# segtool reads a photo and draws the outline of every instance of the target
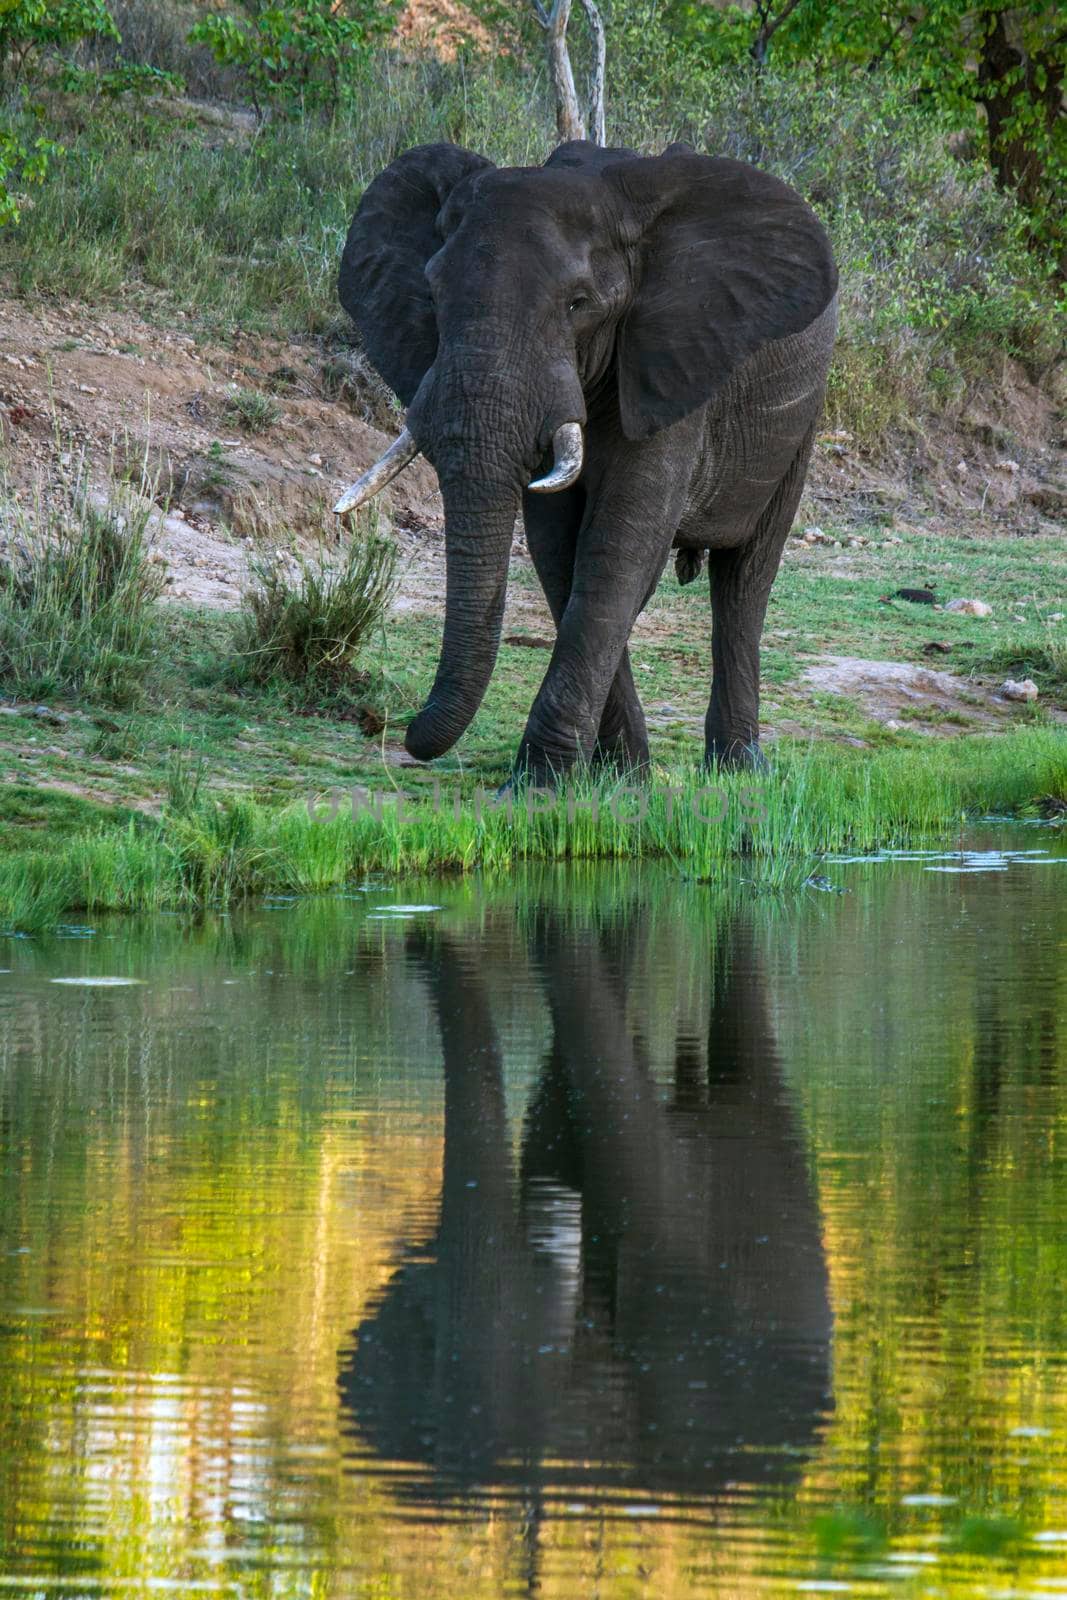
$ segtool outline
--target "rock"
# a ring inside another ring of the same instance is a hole
[[[976,617],[986,617],[992,615],[992,607],[981,600],[965,598],[956,598],[946,603],[944,607],[945,611]]]
[[[1064,620],[1064,613],[1058,612],[1050,615],[1048,619],[1051,622],[1058,622]]]
[[[936,598],[932,590],[923,588],[901,588],[885,596],[880,597],[880,603],[889,603],[896,598],[915,604],[934,606]]]
[[[1029,702],[1037,699],[1039,692],[1037,685],[1030,679],[1019,681],[1008,679],[1002,685],[1000,691],[1001,697],[1007,700],[1017,702]]]
[[[1010,475],[1014,475],[1018,473],[1020,469],[1019,462],[1010,459],[1007,459],[996,462],[996,470]]]
[[[923,647],[924,654],[929,655],[946,654],[950,653],[953,646],[949,643],[936,640],[929,640]]]
[[[954,469],[957,476],[962,477],[966,476],[968,472],[968,468],[967,464],[964,460],[960,459],[955,465]]]
[[[896,719],[887,719],[883,725],[887,731],[896,732],[904,730],[904,724]]]

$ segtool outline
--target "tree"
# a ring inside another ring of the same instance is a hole
[[[770,55],[779,67],[806,66],[821,70],[896,73],[918,95],[952,116],[962,129],[983,132],[997,184],[1016,193],[1038,220],[1038,232],[1063,240],[1062,194],[1067,178],[1067,123],[1063,98],[1067,81],[1067,24],[1060,0],[1026,0],[1014,5],[1001,0],[750,0],[721,9],[684,0],[671,0],[674,15],[691,38],[721,61],[742,62],[747,54],[760,70]]]
[[[549,69],[556,101],[557,127],[560,138],[565,141],[590,139],[599,146],[606,143],[604,99],[606,56],[606,38],[603,22],[595,0],[580,0],[591,30],[593,46],[593,65],[591,70],[587,119],[582,115],[567,43],[567,30],[574,0],[554,0],[550,10],[546,10],[542,0],[533,0],[535,14],[546,35]]]

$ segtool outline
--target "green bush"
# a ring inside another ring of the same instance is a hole
[[[154,651],[156,632],[155,604],[163,577],[149,558],[147,546],[148,507],[144,501],[117,492],[100,504],[93,499],[83,465],[52,486],[49,499],[37,501],[29,512],[16,511],[5,564],[0,568],[0,682],[7,692],[38,698],[57,693],[79,693],[115,704],[130,704],[139,697]]]
[[[309,688],[337,688],[352,680],[357,657],[370,632],[382,621],[396,584],[396,547],[377,532],[377,520],[373,516],[369,529],[350,532],[346,548],[332,558],[324,542],[312,558],[276,550],[272,556],[259,557],[251,565],[253,583],[245,597],[245,610],[239,625],[238,646],[241,668],[253,682],[277,680]]]
[[[252,0],[237,0],[237,11],[211,11],[191,28],[189,42],[208,46],[220,66],[237,69],[243,76],[253,103],[259,113],[272,100],[291,110],[323,105],[334,111],[351,93],[352,71],[389,29],[393,0],[280,0],[263,6]]]

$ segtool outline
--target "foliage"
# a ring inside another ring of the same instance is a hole
[[[1061,107],[1067,66],[1067,32],[1055,0],[1028,0],[1007,7],[1002,0],[930,0],[919,8],[904,0],[785,0],[779,4],[708,6],[697,0],[671,0],[654,15],[653,31],[665,35],[696,70],[708,65],[760,68],[769,57],[781,71],[817,75],[820,91],[829,79],[876,75],[898,82],[917,105],[929,108],[958,134],[983,134],[998,183],[1014,190],[1039,219],[1046,236],[1064,242],[1057,199],[1067,178],[1067,128]],[[620,21],[623,38],[647,25],[647,10],[633,17],[623,10]]]
[[[1045,268],[1027,247],[1028,219],[1010,196],[997,191],[984,163],[950,148],[950,124],[880,75],[826,82],[816,93],[801,73],[703,66],[663,33],[634,31],[609,56],[608,141],[656,152],[673,138],[757,162],[795,184],[812,199],[829,228],[841,271],[842,329],[831,393],[831,416],[873,446],[895,429],[955,404],[995,357],[1007,352],[1040,373],[1056,355],[1057,295]],[[553,113],[544,84],[513,60],[447,64],[424,55],[404,62],[385,50],[353,70],[354,95],[337,118],[277,118],[252,139],[205,139],[202,129],[100,102],[20,226],[0,246],[0,262],[22,294],[61,293],[96,301],[159,293],[225,336],[231,329],[336,338],[348,334],[335,300],[336,269],[349,219],[364,185],[402,149],[422,142],[451,139],[511,165],[540,162],[554,142]]]
[[[9,128],[0,127],[0,226],[18,222],[27,200],[17,186],[42,184],[48,176],[50,160],[64,153],[62,145],[44,137],[25,139]]]
[[[351,679],[358,654],[371,631],[381,621],[395,587],[396,547],[378,533],[375,520],[368,529],[349,533],[347,548],[333,559],[323,543],[313,558],[281,553],[251,562],[253,585],[247,593],[239,643],[243,669],[253,681],[264,682],[279,678],[293,684],[337,686]]]
[[[137,97],[156,94],[179,95],[185,92],[185,82],[179,74],[142,63],[120,60],[103,71],[85,68],[73,63],[66,63],[57,75],[58,85],[71,92],[88,93],[113,100],[125,95]]]
[[[253,104],[260,113],[273,100],[290,110],[322,105],[334,111],[352,93],[351,73],[389,29],[392,0],[281,0],[275,4],[259,5],[253,0],[237,0],[238,11],[211,11],[191,28],[189,42],[207,45],[220,65],[238,69],[244,76]]]
[[[17,512],[14,521],[14,547],[0,577],[0,683],[8,690],[35,697],[57,692],[90,694],[110,703],[131,703],[140,695],[153,652],[155,629],[154,603],[161,587],[161,573],[149,560],[147,542],[149,509],[145,501],[119,495],[102,504],[93,499],[83,463],[28,512]]]
[[[115,24],[105,0],[0,0],[0,78],[19,77],[32,59],[42,51],[70,45],[95,35],[118,38]]]
[[[113,19],[104,0],[0,0],[0,85],[17,81],[33,58],[43,50],[69,44],[96,34],[116,36]],[[25,200],[18,192],[21,185],[40,185],[47,177],[51,160],[63,153],[61,144],[42,136],[26,138],[0,113],[0,212],[0,225],[18,223]]]

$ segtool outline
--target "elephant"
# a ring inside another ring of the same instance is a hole
[[[391,1464],[391,1479],[405,1496],[427,1501],[503,1491],[526,1501],[575,1491],[667,1494],[682,1502],[707,1504],[726,1484],[774,1485],[797,1474],[830,1414],[831,1311],[818,1208],[800,1133],[780,1071],[761,970],[749,928],[740,921],[717,952],[705,1055],[697,1030],[678,1030],[674,1086],[665,1094],[650,1073],[639,1017],[627,1017],[628,973],[650,936],[641,915],[575,923],[541,909],[531,943],[552,1022],[552,1040],[525,1118],[517,1173],[505,1110],[502,1050],[478,944],[424,934],[413,950],[438,1017],[445,1073],[444,1154],[439,1219],[430,1237],[413,1240],[339,1365],[341,1400],[360,1442]]]
[[[520,503],[528,546],[557,629],[552,655],[518,749],[514,770],[538,782],[557,781],[579,762],[630,771],[648,770],[648,734],[629,659],[628,639],[674,548],[679,579],[695,578],[707,554],[711,589],[713,674],[704,728],[708,764],[759,765],[759,643],[769,594],[800,497],[820,415],[836,326],[837,274],[828,237],[811,209],[789,185],[749,164],[672,144],[659,157],[572,141],[557,148],[542,167],[498,168],[478,154],[444,142],[408,149],[369,184],[350,224],[339,270],[338,293],[374,366],[406,406],[406,427],[386,455],[339,499],[338,514],[355,509],[422,452],[436,470],[445,508],[446,600],[440,659],[428,700],[406,728],[406,750],[421,761],[441,756],[462,736],[483,699],[501,638],[510,552]]]

